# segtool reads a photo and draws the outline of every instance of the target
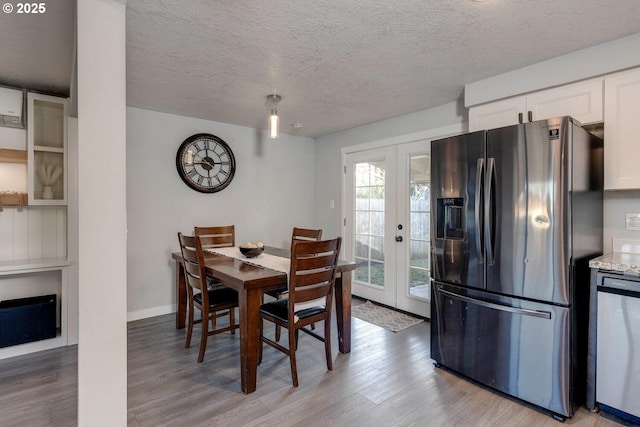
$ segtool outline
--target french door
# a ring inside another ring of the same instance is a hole
[[[352,294],[409,312],[428,317],[430,292],[429,228],[430,220],[429,191],[430,161],[428,140],[345,154],[345,223],[344,256],[358,263],[353,277]]]

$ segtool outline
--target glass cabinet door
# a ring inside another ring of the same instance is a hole
[[[28,102],[27,134],[28,150],[28,188],[30,205],[66,205],[67,169],[66,143],[67,137],[67,99],[45,95],[28,93]]]

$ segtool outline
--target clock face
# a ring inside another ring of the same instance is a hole
[[[188,186],[197,191],[205,193],[212,193],[220,191],[229,185],[235,175],[235,158],[229,146],[219,137],[209,134],[196,134],[186,139],[179,147],[176,157],[176,164],[178,172],[181,178]]]

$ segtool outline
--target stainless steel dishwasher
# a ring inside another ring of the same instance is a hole
[[[596,399],[601,409],[640,423],[640,362],[640,277],[626,274],[606,273],[600,272],[597,278],[597,346],[596,381]]]

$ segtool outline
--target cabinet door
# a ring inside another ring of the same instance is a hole
[[[469,131],[471,132],[479,130],[490,129],[511,125],[519,123],[520,118],[520,114],[525,114],[526,110],[526,98],[523,96],[517,97],[509,98],[487,104],[476,106],[469,109]]]
[[[541,120],[563,116],[570,116],[583,124],[598,123],[603,121],[603,78],[597,78],[530,94],[527,97],[527,115],[531,116],[524,120],[532,121]]]
[[[618,73],[605,77],[605,124],[604,128],[605,142],[604,146],[605,172],[605,189],[640,189],[640,170],[637,159],[640,155],[640,68],[629,71]]]
[[[28,93],[28,102],[27,145],[28,163],[28,193],[29,205],[66,205],[67,169],[66,143],[67,135],[67,99],[38,94]]]
[[[516,97],[506,99],[470,108],[469,113],[469,131],[497,128],[524,122],[528,122],[564,116],[571,116],[583,124],[599,123],[603,121],[603,78],[597,78],[589,80]]]

